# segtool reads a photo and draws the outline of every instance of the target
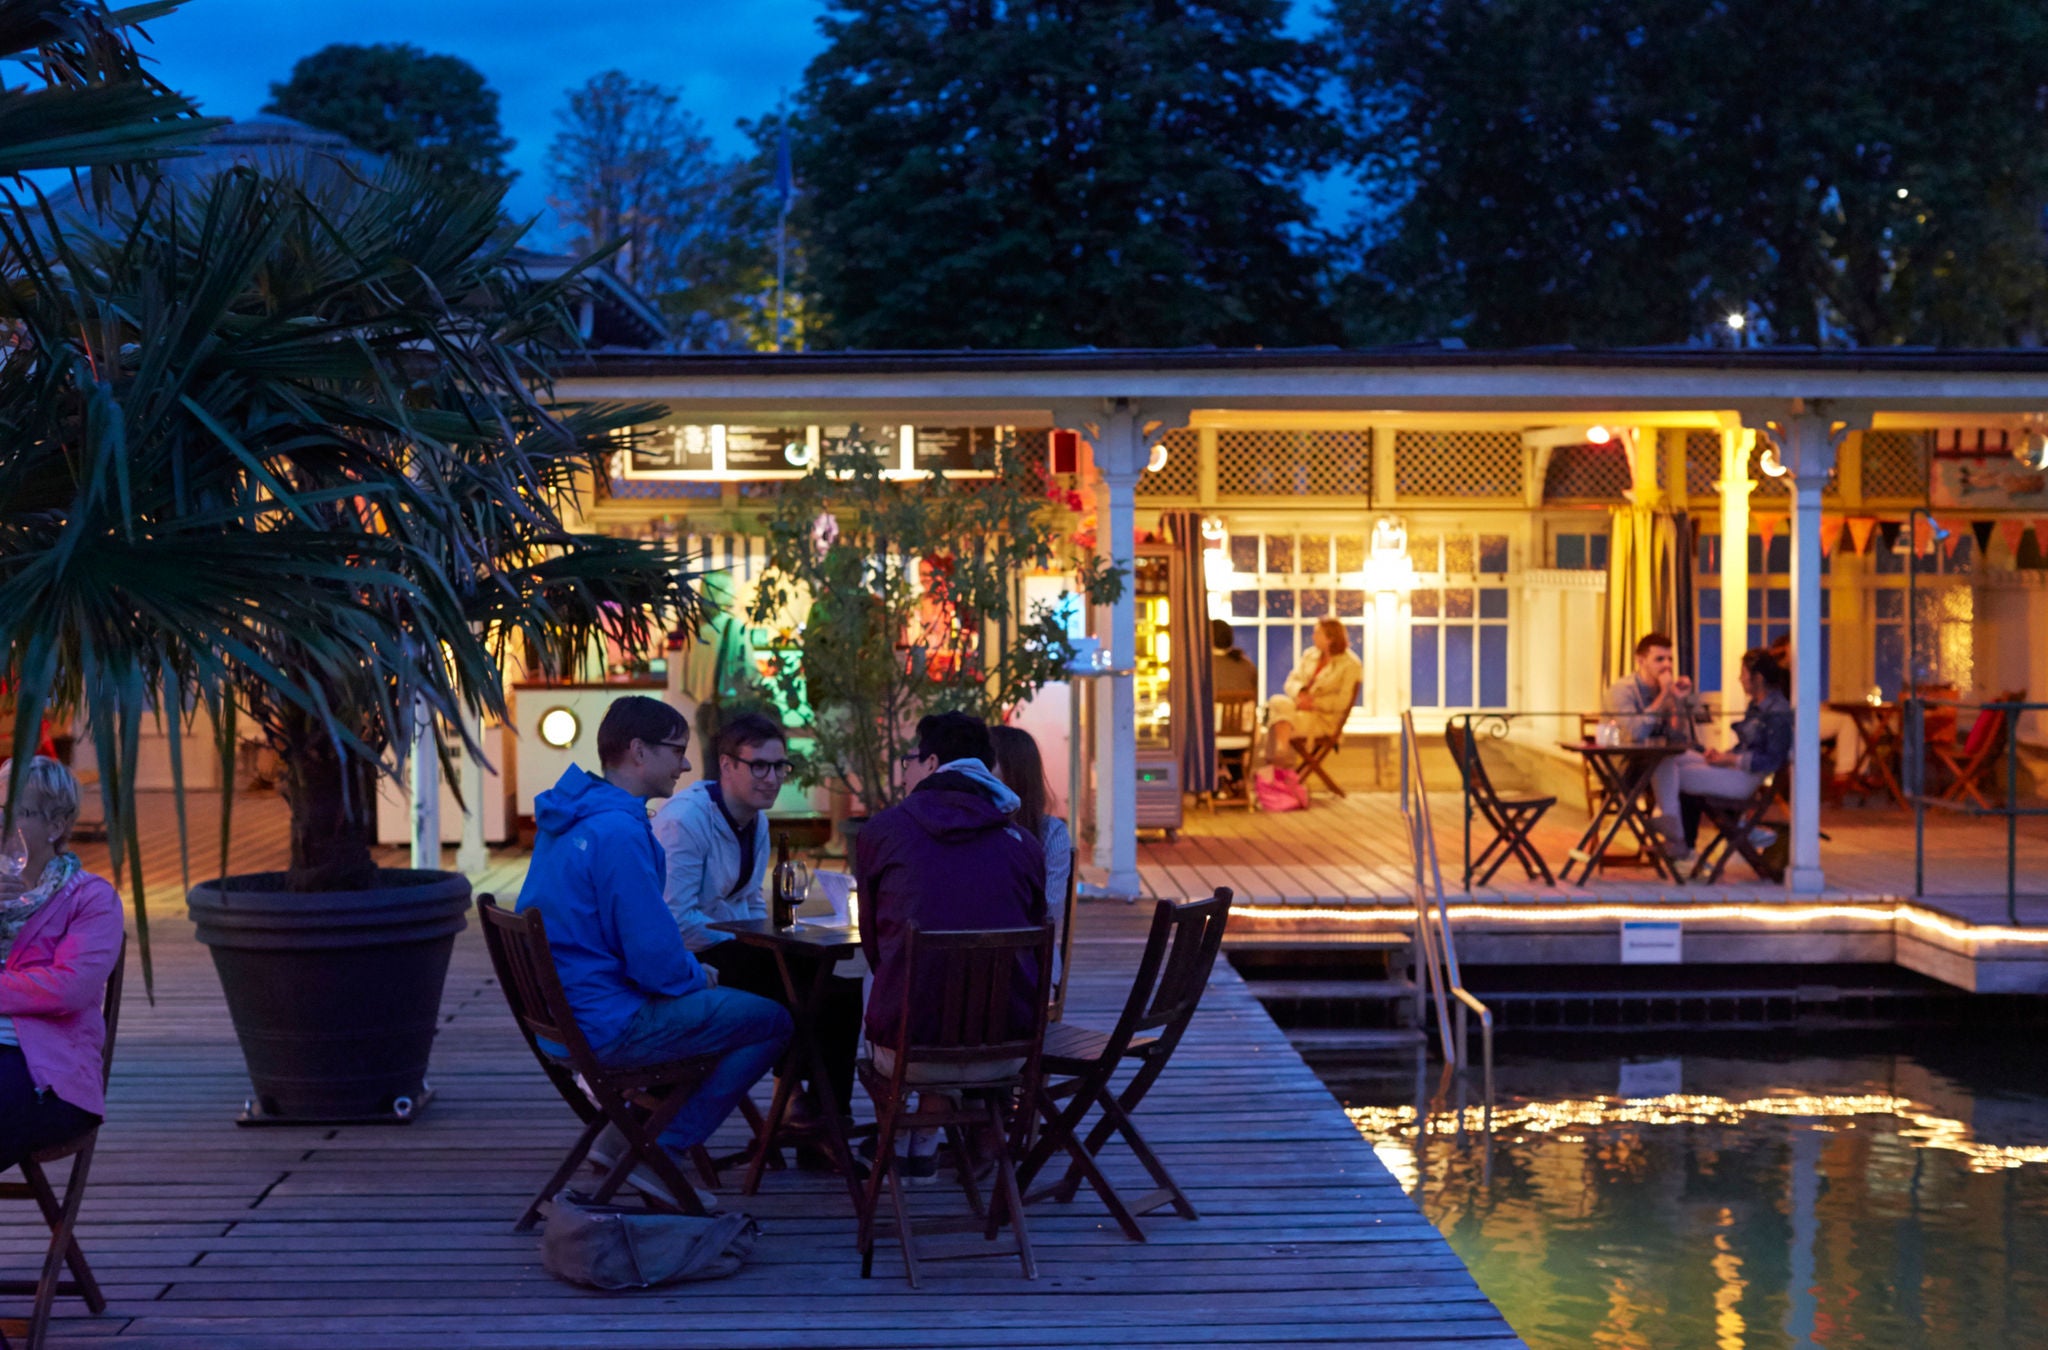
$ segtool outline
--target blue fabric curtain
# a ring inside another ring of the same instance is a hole
[[[1215,715],[1213,670],[1199,511],[1174,510],[1162,512],[1162,531],[1176,554],[1175,587],[1169,598],[1169,635],[1172,657],[1170,692],[1172,724],[1178,729],[1183,791],[1207,793],[1215,791]]]

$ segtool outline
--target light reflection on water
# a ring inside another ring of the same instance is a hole
[[[1327,1066],[1324,1075],[1380,1156],[1450,1242],[1515,1329],[1537,1350],[1607,1347],[1740,1350],[1807,1345],[1989,1350],[2048,1347],[2048,1086],[2027,1055],[1942,1071],[1911,1055],[1707,1057],[1663,1061],[1638,1079],[1676,1090],[1625,1098],[1629,1073],[1616,1054],[1505,1060],[1488,1144],[1474,1089],[1461,1116],[1454,1100],[1421,1101],[1428,1129],[1420,1132],[1413,1084]]]

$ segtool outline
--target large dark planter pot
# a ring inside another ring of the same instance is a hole
[[[210,948],[256,1093],[251,1117],[261,1121],[298,1122],[407,1119],[425,1096],[425,1075],[455,935],[465,926],[472,890],[459,872],[387,869],[374,891],[287,893],[282,873],[243,874],[192,888],[187,901],[200,941]]]

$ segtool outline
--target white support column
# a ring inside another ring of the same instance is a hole
[[[414,732],[410,755],[410,784],[412,811],[411,864],[412,869],[439,870],[441,863],[440,803],[440,763],[435,749],[433,714],[424,698],[416,698],[414,706]]]
[[[1132,676],[1127,673],[1094,681],[1097,699],[1096,746],[1097,831],[1094,860],[1105,871],[1104,892],[1132,898],[1142,893],[1136,857],[1136,803],[1135,690]],[[1129,672],[1135,655],[1135,486],[1147,463],[1140,411],[1128,400],[1118,400],[1101,421],[1093,459],[1104,480],[1098,515],[1099,538],[1111,562],[1123,572],[1126,581],[1121,597],[1109,609],[1105,644],[1116,668]]]
[[[1818,713],[1825,699],[1820,679],[1822,567],[1820,513],[1823,491],[1841,440],[1852,427],[1827,403],[1796,401],[1787,415],[1770,418],[1763,429],[1772,436],[1793,483],[1792,550],[1792,634],[1794,715],[1791,864],[1787,879],[1789,891],[1801,895],[1817,895],[1825,888],[1819,850],[1820,748]],[[1863,412],[1859,425],[1867,426],[1870,414]]]
[[[472,755],[465,753],[462,759],[460,773],[461,796],[464,809],[463,831],[456,857],[456,870],[473,879],[478,878],[490,863],[485,837],[483,806],[484,778],[483,765]],[[470,738],[481,743],[480,722],[473,713],[465,709],[464,718]]]
[[[1724,712],[1737,708],[1742,697],[1739,678],[1741,659],[1747,644],[1747,608],[1748,586],[1747,550],[1750,496],[1757,484],[1748,475],[1756,434],[1752,429],[1736,428],[1721,431],[1721,470],[1718,484],[1721,550],[1719,580],[1721,611],[1721,707]]]

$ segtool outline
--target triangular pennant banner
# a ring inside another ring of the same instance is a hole
[[[1767,560],[1770,547],[1779,526],[1778,517],[1767,514],[1760,514],[1755,519],[1756,532],[1761,540],[1762,550]]]
[[[1918,517],[1913,520],[1913,530],[1912,549],[1916,556],[1927,554],[1932,548],[1935,526],[1930,518]]]
[[[1954,525],[1946,528],[1945,532],[1940,536],[1944,555],[1952,559],[1963,536],[1959,525]]]
[[[1844,519],[1838,515],[1822,514],[1820,524],[1822,554],[1824,558],[1830,558],[1838,543]]]
[[[2028,527],[2026,521],[2008,517],[1998,521],[1998,530],[2005,549],[2013,564],[2016,566]]]
[[[1896,551],[1902,527],[1901,522],[1887,521],[1879,521],[1878,527],[1883,547],[1888,551]]]
[[[1988,552],[1996,524],[1993,520],[1986,519],[1971,521],[1971,530],[1976,542],[1978,552],[1980,556]]]
[[[1852,517],[1847,520],[1852,546],[1859,556],[1867,554],[1871,536],[1878,522],[1875,518],[1865,517]]]

